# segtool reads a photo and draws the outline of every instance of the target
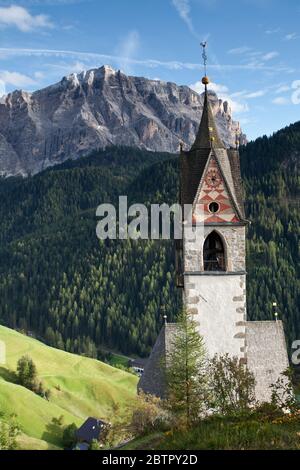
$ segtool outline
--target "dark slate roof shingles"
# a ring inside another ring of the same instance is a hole
[[[182,153],[180,157],[180,175],[181,179],[180,186],[180,202],[182,206],[185,204],[193,204],[198,188],[200,181],[208,159],[212,149],[199,149],[194,151],[186,152]]]
[[[205,91],[203,109],[201,120],[198,132],[194,143],[191,149],[191,151],[205,148],[210,149],[212,145],[216,148],[225,148],[224,144],[220,138],[217,129],[211,107],[209,101],[207,89]]]
[[[231,167],[231,171],[237,199],[243,218],[245,218],[244,203],[244,192],[242,178],[241,179],[240,158],[239,153],[237,150],[233,149],[228,149],[230,150],[227,150],[229,158],[230,165]]]
[[[86,442],[90,443],[94,440],[98,440],[103,429],[107,424],[104,422],[100,420],[95,418],[89,417],[76,432],[76,436],[77,440]]]
[[[205,95],[203,111],[198,133],[195,142],[190,151],[186,152],[182,151],[180,155],[180,201],[181,205],[194,203],[198,188],[206,166],[212,152],[213,152],[218,162],[227,184],[230,194],[242,220],[245,218],[244,209],[242,183],[240,170],[239,155],[238,150],[226,149],[218,134],[210,104],[207,91]]]
[[[144,372],[139,381],[138,386],[138,391],[142,390],[144,393],[154,395],[161,398],[166,398],[166,387],[164,371],[164,362],[166,362],[171,349],[177,327],[176,323],[167,323],[162,328],[147,362]]]

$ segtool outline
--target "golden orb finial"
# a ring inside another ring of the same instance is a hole
[[[206,76],[205,75],[202,79],[202,84],[207,85],[211,82],[210,81],[208,77]]]

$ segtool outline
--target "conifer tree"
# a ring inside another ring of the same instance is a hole
[[[198,419],[205,406],[205,400],[207,384],[205,350],[202,338],[197,331],[196,324],[191,314],[184,308],[179,315],[175,334],[168,354],[166,360],[166,374],[167,392],[168,398],[167,403],[171,410],[178,418],[182,418],[186,425],[189,426]]]
[[[18,360],[17,367],[17,374],[20,385],[21,385],[31,390],[32,390],[36,387],[37,371],[36,367],[32,359],[28,356],[24,355]]]

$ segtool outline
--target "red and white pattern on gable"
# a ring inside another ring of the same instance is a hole
[[[193,217],[196,222],[215,223],[230,222],[234,223],[240,221],[232,203],[222,176],[215,158],[212,157],[208,166],[197,201]],[[212,213],[209,209],[210,204],[214,202],[218,203],[219,209],[216,213]]]

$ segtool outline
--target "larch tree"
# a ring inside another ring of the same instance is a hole
[[[198,419],[205,407],[205,401],[207,390],[206,354],[202,337],[198,334],[196,322],[193,319],[191,314],[184,308],[179,315],[176,326],[176,330],[167,355],[165,364],[167,391],[167,403],[171,410],[179,419],[182,418],[185,424],[189,426]]]

